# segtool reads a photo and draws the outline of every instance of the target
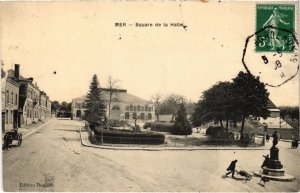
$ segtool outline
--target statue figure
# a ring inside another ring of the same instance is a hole
[[[277,131],[275,131],[272,136],[273,138],[273,144],[272,148],[276,148],[275,147],[278,143],[279,137]]]

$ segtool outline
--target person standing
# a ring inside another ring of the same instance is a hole
[[[267,133],[266,138],[266,142],[268,142],[270,138],[270,137]]]
[[[226,176],[228,176],[231,172],[232,174],[233,179],[234,177],[236,164],[237,162],[237,160],[233,160],[230,164],[228,168],[227,167],[227,171],[230,171],[226,173]]]

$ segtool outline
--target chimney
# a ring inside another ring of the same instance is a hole
[[[15,64],[15,69],[14,76],[15,80],[17,80],[18,81],[20,77],[20,65],[19,64]]]
[[[29,80],[27,81],[33,82],[33,78],[31,77],[26,79]]]

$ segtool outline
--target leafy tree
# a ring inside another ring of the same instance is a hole
[[[299,120],[299,107],[297,106],[292,107],[290,106],[282,106],[278,108],[280,109],[280,115],[282,119],[285,119],[287,117],[291,118],[293,122],[295,118],[296,119]]]
[[[172,131],[173,134],[180,135],[188,135],[192,133],[192,128],[187,118],[187,115],[186,110],[183,103],[181,105],[180,103],[179,111],[178,109],[177,115],[175,119],[174,125]]]
[[[239,111],[241,115],[242,122],[241,127],[241,136],[243,136],[244,127],[245,119],[250,115],[257,117],[261,117],[265,118],[269,115],[268,106],[269,94],[264,84],[260,82],[259,77],[255,77],[249,73],[241,72],[237,76],[237,77],[233,79],[233,92],[235,93],[235,97],[233,105],[233,108]]]
[[[61,103],[59,110],[60,108],[60,111],[65,112],[70,112],[71,110],[71,103],[66,103],[68,102],[64,101]]]
[[[234,109],[233,103],[235,99],[235,94],[232,89],[233,87],[231,82],[219,82],[214,85],[209,89],[203,92],[203,94],[201,98],[198,102],[195,109],[194,113],[192,115],[192,121],[194,126],[199,126],[210,121],[219,122],[221,127],[224,128],[223,121],[226,121],[226,132],[228,131],[229,119],[234,121],[238,120],[237,111],[238,110]]]
[[[102,99],[102,91],[96,74],[95,74],[92,79],[92,81],[89,88],[89,93],[87,94],[86,105],[87,111],[86,109],[84,117],[90,124],[91,122],[92,126],[99,125],[103,125],[105,124],[106,116],[106,110],[105,112],[106,107],[104,102]]]
[[[55,116],[60,107],[60,105],[58,101],[54,101],[52,102],[51,103],[51,111],[54,111],[55,112]]]

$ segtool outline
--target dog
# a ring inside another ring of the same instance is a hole
[[[267,177],[266,177],[262,175],[261,178],[261,179],[259,183],[263,182],[263,186],[265,186],[265,183],[270,181],[269,180]]]

